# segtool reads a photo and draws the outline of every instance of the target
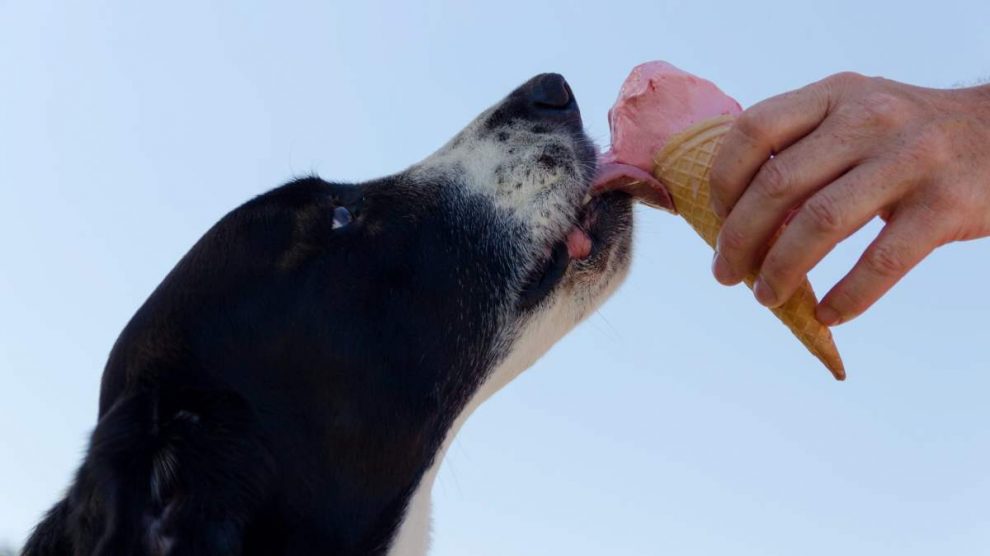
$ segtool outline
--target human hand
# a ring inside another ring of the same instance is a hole
[[[736,284],[751,272],[759,271],[754,293],[762,304],[773,307],[789,299],[809,271],[839,243],[878,215],[887,223],[851,270],[824,296],[815,313],[822,324],[835,325],[860,315],[935,248],[949,242],[990,236],[990,86],[948,90],[928,89],[845,72],[757,104],[742,113],[729,132],[711,167],[712,208],[724,218],[712,270],[719,283]]]

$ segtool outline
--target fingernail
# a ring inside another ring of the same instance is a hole
[[[834,326],[841,323],[841,315],[835,309],[828,305],[818,305],[816,309],[816,317],[819,322],[826,326]]]
[[[770,307],[774,306],[776,304],[777,298],[776,294],[770,286],[766,284],[762,277],[755,280],[753,291],[758,302],[765,306]]]
[[[731,285],[735,283],[734,277],[731,269],[726,260],[716,251],[713,258],[712,265],[712,272],[717,281],[724,285]]]

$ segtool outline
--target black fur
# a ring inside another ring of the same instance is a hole
[[[126,327],[110,355],[101,391],[99,423],[73,489],[31,541],[26,554],[295,554],[378,554],[383,549],[412,488],[429,465],[447,427],[480,378],[469,371],[487,368],[495,330],[477,319],[506,299],[509,269],[495,251],[498,229],[464,229],[465,221],[494,227],[496,217],[481,202],[469,207],[444,197],[445,187],[414,188],[397,178],[347,187],[312,178],[294,182],[250,202],[225,217],[185,256]],[[355,223],[339,230],[330,229],[334,205],[352,206]],[[147,548],[170,537],[184,546]],[[464,349],[450,350],[443,345],[456,337]],[[469,269],[472,279],[461,285],[457,276]]]

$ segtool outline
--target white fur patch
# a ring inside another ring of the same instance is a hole
[[[422,478],[411,499],[387,556],[424,556],[429,548],[432,510],[431,494],[435,479],[447,451],[460,429],[474,411],[485,401],[531,366],[560,339],[612,295],[628,274],[628,261],[610,261],[608,268],[591,290],[586,290],[588,284],[571,284],[589,292],[593,292],[591,297],[564,290],[557,290],[551,303],[532,315],[515,337],[508,354],[478,389],[455,420],[438,452],[432,465]]]
[[[545,258],[550,245],[561,240],[574,225],[576,216],[589,187],[592,169],[580,167],[578,152],[580,139],[563,129],[554,130],[550,124],[515,123],[488,130],[484,125],[490,114],[489,109],[437,152],[407,171],[409,176],[422,183],[456,183],[466,194],[487,198],[502,213],[528,232],[529,240],[524,249],[532,251],[530,261],[516,261],[523,266]],[[507,313],[516,309],[508,307],[502,319],[509,329],[503,331],[501,360],[476,391],[452,424],[429,470],[425,473],[410,500],[387,556],[423,556],[429,550],[431,490],[444,456],[461,427],[478,406],[533,364],[555,343],[607,299],[624,279],[629,266],[625,248],[620,255],[613,249],[608,260],[599,270],[577,269],[575,262],[547,300],[532,313],[524,316]]]
[[[521,125],[503,127],[496,130],[484,130],[482,124],[488,115],[487,111],[434,154],[408,170],[410,177],[432,182],[437,176],[450,176],[470,194],[483,196],[492,200],[495,206],[510,214],[530,230],[534,243],[541,244],[561,236],[572,226],[575,212],[587,190],[588,169],[581,168],[576,161],[569,164],[546,166],[539,163],[540,157],[550,152],[565,153],[570,156],[556,157],[577,160],[573,136],[563,130],[535,133]],[[506,139],[499,141],[499,134],[504,134]]]

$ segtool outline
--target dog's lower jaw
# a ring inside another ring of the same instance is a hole
[[[626,259],[614,264],[594,299],[581,298],[571,295],[558,295],[549,308],[535,313],[514,335],[516,339],[509,353],[479,387],[452,424],[431,466],[424,474],[410,499],[387,556],[424,556],[429,549],[432,518],[432,488],[446,453],[462,426],[477,408],[533,364],[560,339],[595,310],[618,289],[628,273],[629,264]]]

